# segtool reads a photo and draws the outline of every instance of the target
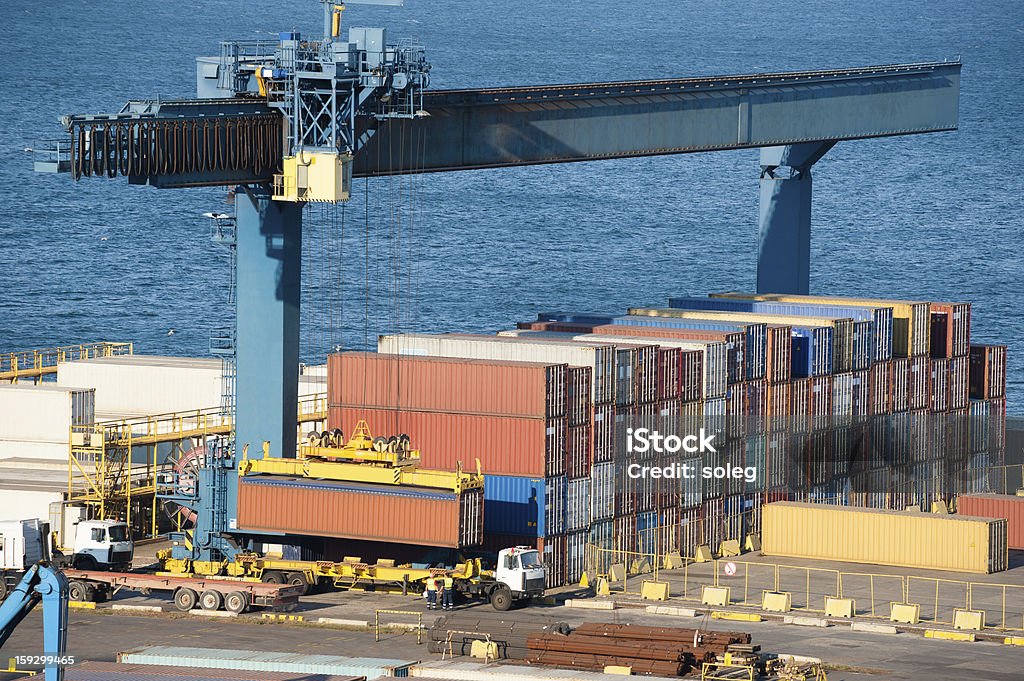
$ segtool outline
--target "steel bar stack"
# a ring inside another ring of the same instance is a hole
[[[526,643],[530,637],[552,634],[565,635],[571,631],[569,625],[552,619],[541,621],[508,620],[476,617],[471,615],[455,614],[440,617],[432,624],[428,632],[430,652],[458,656],[470,656],[473,641],[491,642],[495,644],[497,659],[526,659],[530,653]]]
[[[742,632],[712,632],[691,629],[614,624],[585,623],[568,634],[550,633],[531,636],[528,640],[530,653],[527,659],[532,663],[592,670],[602,670],[608,666],[629,667],[634,675],[681,676],[726,652],[730,645],[745,645],[750,643],[750,635]]]

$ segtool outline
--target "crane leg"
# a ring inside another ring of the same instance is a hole
[[[812,180],[810,169],[836,142],[829,141],[762,148],[760,154],[761,175],[760,188],[759,232],[756,288],[758,293],[780,293],[809,294]]]
[[[302,208],[300,204],[272,200],[269,186],[249,186],[236,193],[237,266],[237,312],[236,329],[237,393],[236,440],[239,450],[248,443],[250,457],[260,458],[263,441],[270,441],[272,456],[294,458],[296,451],[296,436],[298,384]],[[237,487],[230,485],[227,509],[237,509]]]

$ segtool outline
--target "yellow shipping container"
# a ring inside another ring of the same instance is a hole
[[[767,555],[842,561],[880,565],[980,573],[1000,572],[1008,568],[1007,525],[1006,520],[913,512],[906,512],[794,502],[775,502],[762,508],[762,552]]]
[[[929,302],[832,296],[820,296],[785,294],[740,294],[744,299],[811,304],[867,306],[872,307],[891,307],[893,311],[893,353],[895,357],[928,356],[930,352],[930,335],[931,319]],[[734,297],[731,293],[723,297]]]

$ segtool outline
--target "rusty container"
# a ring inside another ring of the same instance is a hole
[[[1002,518],[1007,520],[1007,528],[1008,546],[1012,549],[1024,549],[1024,497],[1020,496],[995,494],[969,494],[956,497],[957,513],[969,516],[991,518]]]
[[[238,521],[240,528],[249,531],[380,541],[427,546],[456,548],[480,545],[483,540],[483,489],[476,489],[457,493],[440,490],[391,485],[372,485],[360,483],[324,481],[288,477],[256,475],[241,477],[239,481]]]

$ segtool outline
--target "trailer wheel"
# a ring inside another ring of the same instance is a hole
[[[224,608],[230,612],[238,614],[245,612],[249,605],[247,593],[239,591],[234,591],[227,594],[224,600]]]
[[[272,584],[282,584],[286,583],[285,575],[282,571],[272,570],[263,572],[261,579],[262,582]]]
[[[286,582],[291,586],[300,586],[302,589],[299,595],[302,596],[308,594],[310,586],[304,574],[300,572],[291,572],[286,574]]]
[[[69,583],[68,592],[69,601],[87,601],[88,599],[89,591],[85,583],[76,580]]]
[[[181,587],[175,591],[173,599],[175,607],[180,611],[187,612],[193,609],[197,603],[198,597],[197,593],[193,589],[186,587]]]
[[[494,589],[490,595],[490,603],[497,611],[508,611],[512,606],[513,600],[511,592],[507,587],[502,586]]]
[[[212,611],[220,610],[223,602],[223,598],[221,593],[215,590],[210,589],[205,591],[200,595],[199,602],[203,610]]]

